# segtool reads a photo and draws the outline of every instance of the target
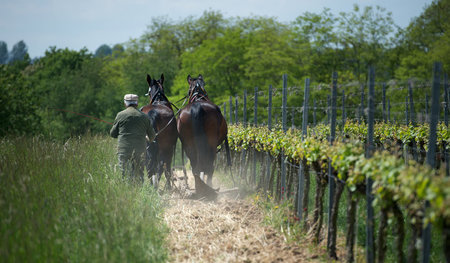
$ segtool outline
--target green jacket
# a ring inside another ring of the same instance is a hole
[[[145,136],[147,135],[151,142],[155,137],[155,132],[149,117],[134,107],[131,106],[118,113],[115,119],[113,126],[110,131],[110,135],[114,138],[118,138],[118,153],[130,154],[134,151],[140,154],[146,151],[146,140]]]

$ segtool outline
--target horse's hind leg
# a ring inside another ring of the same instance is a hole
[[[171,165],[167,163],[165,163],[164,166],[164,171],[166,179],[166,186],[165,186],[167,190],[172,190],[172,174]]]
[[[207,179],[207,184],[212,187],[212,173],[210,174],[208,174]]]
[[[152,176],[157,173],[158,169],[158,163],[157,159],[158,153],[158,146],[155,142],[149,143],[147,141],[146,158],[146,165],[147,175],[150,180],[150,183],[153,183]]]
[[[214,161],[215,157],[214,156],[212,160],[209,161],[211,162],[208,166],[204,167],[205,169],[205,173],[207,176],[207,181],[208,186],[212,187],[212,181],[214,170]]]
[[[184,159],[184,148],[182,143],[181,148],[182,146],[181,150],[182,170],[183,170],[184,178],[186,189],[188,189],[189,188],[188,181],[187,171],[186,171]]]
[[[160,182],[162,175],[164,171],[164,165],[163,161],[159,161],[158,163],[157,172],[157,177],[158,183]]]

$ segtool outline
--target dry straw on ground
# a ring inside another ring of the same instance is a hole
[[[284,237],[272,228],[262,224],[263,218],[262,212],[248,200],[240,200],[237,193],[232,192],[226,195],[221,193],[215,202],[208,202],[189,199],[185,199],[178,193],[172,195],[169,199],[165,214],[165,219],[171,230],[168,239],[170,246],[170,261],[175,262],[319,262],[318,256],[309,251],[309,243],[302,246],[286,243]],[[191,188],[195,184],[190,181]],[[217,186],[217,182],[213,183]]]

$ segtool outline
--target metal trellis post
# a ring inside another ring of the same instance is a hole
[[[245,128],[247,125],[247,90],[244,90],[244,94],[243,111],[243,122]]]
[[[448,127],[448,118],[450,105],[449,104],[449,97],[448,78],[447,74],[444,74],[444,99],[445,103],[444,110],[444,122]]]
[[[387,121],[386,110],[386,85],[387,84],[383,83],[382,88],[382,113],[383,121],[385,122]]]
[[[233,124],[233,118],[232,120],[233,113],[233,109],[232,96],[230,96],[229,99],[229,107],[230,105],[229,112],[229,123],[232,124]]]
[[[223,106],[223,114],[225,121],[226,119],[226,115],[227,117],[226,111],[227,113],[226,108],[226,104],[224,101]]]
[[[283,74],[283,87],[282,108],[282,128],[284,133],[286,133],[287,129],[286,121],[286,117],[287,97],[287,74]],[[284,201],[286,194],[286,169],[285,156],[284,151],[282,151],[281,156],[281,197]]]
[[[268,107],[268,129],[271,130],[272,128],[272,91],[273,93],[272,89],[272,85],[269,85],[269,90]]]
[[[313,102],[313,126],[316,126],[316,100],[314,97]]]
[[[361,84],[361,96],[360,113],[360,122],[359,120],[360,124],[363,120],[364,122],[364,84]]]
[[[408,97],[407,95],[405,98],[405,121],[406,123],[404,124],[409,125],[410,121],[409,116],[408,112],[409,113]]]
[[[336,108],[337,86],[337,76],[338,78],[337,72],[333,72],[332,76],[331,99],[331,119],[330,136],[329,141],[331,146],[333,143],[335,138],[336,126]],[[335,183],[333,175],[333,168],[331,164],[331,160],[329,157],[328,162],[328,173],[329,191],[328,214],[328,230],[327,249],[330,245],[330,233],[331,221],[332,205],[334,201],[335,187]]]
[[[391,111],[390,99],[388,99],[388,122],[391,122],[391,112],[390,109]]]
[[[254,126],[257,127],[257,117],[258,113],[257,115],[258,106],[257,103],[258,105],[258,87],[255,87],[254,96]]]
[[[235,96],[235,124],[239,123],[238,122],[238,98],[236,94]]]
[[[435,168],[436,140],[437,142],[437,126],[439,119],[439,108],[440,86],[440,78],[442,66],[440,62],[435,62],[433,68],[432,94],[431,103],[430,130],[427,157],[427,163],[433,168]],[[431,225],[429,222],[425,227],[422,236],[422,263],[428,263],[429,261],[431,245]],[[429,201],[426,201],[424,210],[426,211],[429,206],[430,206]]]
[[[307,135],[308,113],[309,90],[310,81],[309,77],[305,81],[305,88],[303,106],[302,130],[302,138],[301,136],[302,141]],[[304,184],[303,163],[300,159],[299,166],[299,171],[298,173],[299,177],[298,184],[299,182],[298,189],[298,195],[297,200],[298,198],[297,207],[297,215],[300,220],[304,216],[302,215],[303,209],[303,202],[302,198],[304,189]]]
[[[372,178],[368,177],[366,179],[367,221],[366,219],[366,262],[370,263],[374,263],[374,211],[372,205],[373,198],[372,193],[372,185],[373,183]],[[371,65],[369,68],[369,85],[368,106],[369,110],[368,115],[368,136],[366,150],[366,158],[370,158],[373,152],[374,132],[374,109],[375,89],[374,84],[375,74],[374,69]]]
[[[342,128],[344,128],[346,121],[346,117],[345,102],[345,92],[343,89],[342,94]]]
[[[409,97],[410,115],[410,121],[414,127],[416,123],[415,118],[414,102],[413,99],[413,92],[412,87],[413,89],[413,85],[412,81],[409,81]]]

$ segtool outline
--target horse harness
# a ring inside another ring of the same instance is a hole
[[[175,118],[176,114],[177,116],[181,110],[182,109],[180,109],[174,104],[170,102],[169,103],[177,109],[177,111],[172,117],[169,121],[162,129],[155,133],[155,140],[156,138],[156,137],[168,127]],[[186,101],[186,97],[185,97],[181,99],[185,99],[181,107],[183,107]]]
[[[189,97],[189,103],[192,103],[196,101],[203,100],[209,101],[209,99],[206,90],[197,82],[194,88],[192,93]]]
[[[159,98],[160,96],[159,100],[164,100],[169,101],[168,99],[165,95],[165,94],[160,91],[164,89],[163,88],[161,84],[162,83],[157,82],[159,87],[159,90],[151,97],[150,104],[153,104],[158,96]],[[149,95],[149,93],[145,94],[148,95]]]
[[[195,87],[194,88],[194,92],[189,97],[189,103],[192,103],[196,101],[202,100],[209,101],[209,99],[205,89],[197,82]],[[166,125],[160,130],[155,134],[155,138],[168,127],[175,118],[175,116],[179,115],[180,112],[183,106],[185,105],[187,96],[179,100],[180,101],[184,99],[184,101],[180,109],[174,104],[170,102],[169,103],[177,109],[177,111]],[[159,91],[152,96],[151,101],[152,105],[155,100],[157,95],[162,95],[164,99],[168,100],[166,96]],[[158,84],[160,88],[160,90],[162,89],[162,85],[158,82]]]

